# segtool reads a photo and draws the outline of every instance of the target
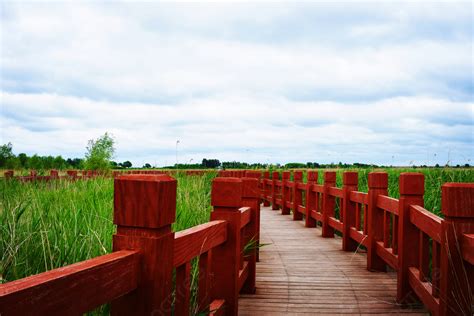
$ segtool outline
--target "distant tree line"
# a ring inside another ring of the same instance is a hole
[[[67,169],[77,169],[100,170],[111,168],[118,169],[130,168],[133,164],[129,161],[121,162],[109,161],[110,155],[109,155],[103,151],[110,150],[111,143],[105,143],[106,148],[99,148],[104,144],[100,142],[101,138],[92,143],[89,143],[88,152],[89,155],[86,154],[86,158],[63,158],[61,155],[57,156],[42,156],[35,154],[30,156],[25,153],[14,154],[12,142],[0,146],[0,169],[30,169],[41,170],[56,169],[60,170]]]
[[[70,159],[72,158],[65,159],[61,156],[40,156],[35,154],[31,156],[23,153],[16,155],[13,152],[13,147],[11,143],[7,143],[0,147],[0,168],[13,169],[56,169],[75,168],[73,169],[81,168],[83,164],[83,159],[78,158]]]
[[[61,156],[40,156],[36,154],[29,156],[25,153],[21,153],[16,156],[13,152],[13,145],[9,143],[0,146],[0,168],[5,169],[34,169],[38,170],[47,169],[77,169],[102,170],[111,168],[116,169],[122,169],[131,168],[133,164],[129,161],[117,162],[111,160],[115,151],[113,138],[106,133],[104,135],[95,140],[90,140],[86,149],[87,150],[85,158],[68,158],[66,159]],[[179,164],[162,167],[168,169],[213,169],[217,168],[228,169],[287,169],[310,168],[367,168],[390,167],[392,166],[358,163],[349,164],[340,162],[338,163],[322,164],[315,162],[308,162],[304,163],[294,162],[283,164],[248,163],[235,161],[227,162],[221,162],[217,159],[210,159],[204,158],[201,163],[187,164]],[[426,168],[429,166],[423,165],[417,166],[411,165],[412,168]],[[457,163],[456,168],[464,167],[469,168],[470,164],[458,165]],[[149,163],[145,163],[142,168],[153,168]],[[440,168],[440,164],[436,164],[434,168]]]

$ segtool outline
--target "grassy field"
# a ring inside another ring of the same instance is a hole
[[[0,181],[0,283],[6,282],[108,253],[111,251],[112,236],[115,229],[112,222],[113,202],[113,180],[109,178],[96,178],[91,180],[74,182],[64,181],[55,181],[47,183],[20,183],[16,181]],[[202,176],[187,176],[183,173],[177,173],[178,186],[177,205],[177,217],[173,229],[177,231],[209,221],[211,180],[216,176],[215,171]],[[398,177],[401,172],[413,171],[425,173],[425,207],[436,214],[440,214],[441,184],[447,182],[474,182],[474,169],[400,169],[386,169],[389,174],[389,196],[398,197]],[[359,191],[367,191],[367,174],[373,170],[361,169],[359,173]],[[337,170],[337,185],[342,186],[342,170]],[[321,184],[323,170],[319,170],[319,181]]]
[[[111,252],[112,235],[115,229],[112,222],[113,208],[113,180],[109,178],[96,178],[91,180],[74,182],[58,181],[46,183],[20,183],[16,181],[0,181],[0,282],[6,282]],[[210,187],[214,172],[201,177],[178,174],[177,219],[173,229],[177,231],[208,221],[210,210]]]

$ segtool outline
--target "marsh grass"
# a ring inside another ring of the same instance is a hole
[[[112,235],[116,231],[112,221],[113,215],[113,179],[99,177],[83,181],[72,182],[63,180],[45,183],[41,182],[22,183],[15,181],[0,181],[0,282],[3,283],[105,254],[110,253],[112,245]],[[177,208],[176,221],[173,228],[176,232],[208,221],[211,208],[210,201],[211,180],[216,173],[210,173],[203,176],[187,176],[179,173],[175,175],[178,181]]]

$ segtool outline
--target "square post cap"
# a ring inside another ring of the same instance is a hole
[[[291,173],[290,171],[283,171],[282,176],[282,180],[288,180],[290,179]]]
[[[272,179],[279,180],[280,175],[278,171],[273,171],[272,174]]]
[[[294,181],[302,181],[303,177],[303,172],[299,170],[297,171],[295,171],[294,174]]]
[[[317,182],[318,180],[318,172],[316,171],[308,171],[307,175],[308,181],[309,182]]]
[[[259,181],[257,178],[244,177],[242,180],[243,189],[242,190],[242,198],[259,198],[260,196]]]
[[[215,178],[212,183],[211,201],[211,205],[215,207],[223,207],[238,208],[242,206],[242,196],[243,188],[242,179],[234,177],[227,177],[225,178]]]
[[[474,218],[474,183],[445,183],[442,187],[442,197],[441,210],[443,214],[447,217],[467,217]]]
[[[138,227],[145,228],[158,228],[170,225],[174,222],[176,213],[176,199],[177,181],[172,177],[165,175],[122,175],[114,179],[114,223],[120,226]]]
[[[331,183],[335,183],[336,181],[336,172],[334,171],[324,171],[324,182],[327,183],[325,182]]]
[[[368,187],[372,189],[387,189],[388,187],[388,174],[385,172],[370,172],[368,176]]]
[[[405,173],[401,173],[399,179],[399,189],[400,195],[424,195],[424,174],[411,172],[407,172]]]
[[[351,186],[355,186],[358,185],[358,172],[354,172],[348,171],[343,173],[343,185]]]

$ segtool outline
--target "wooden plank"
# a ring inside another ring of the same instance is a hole
[[[362,204],[367,204],[368,202],[368,193],[356,191],[352,191],[351,193],[350,191],[350,199],[353,203],[354,202]]]
[[[239,315],[307,315],[322,314],[326,315],[353,314],[409,314],[428,315],[423,308],[407,308],[396,303],[397,276],[395,272],[367,272],[365,250],[359,248],[353,252],[341,251],[341,237],[321,238],[321,228],[306,228],[302,221],[293,221],[289,216],[283,216],[265,207],[261,211],[261,242],[269,245],[261,248],[260,261],[257,265],[256,293],[251,295],[241,295],[239,299]]]
[[[463,237],[461,243],[461,249],[463,257],[463,259],[470,263],[472,265],[474,265],[474,234],[463,234]]]
[[[412,224],[413,224],[430,237],[439,243],[441,242],[441,227],[442,219],[434,214],[428,211],[422,207],[417,205],[410,205],[410,220]]]
[[[429,310],[435,314],[437,314],[439,307],[439,299],[432,296],[432,285],[428,282],[424,282],[420,281],[419,277],[420,277],[418,269],[414,267],[410,267],[408,272],[409,282],[411,287],[422,302],[426,305]]]
[[[238,210],[241,212],[241,229],[247,225],[250,222],[251,218],[251,207],[243,207]]]
[[[376,251],[377,255],[381,257],[384,261],[386,263],[395,270],[398,270],[398,256],[393,254],[392,249],[393,248],[386,248],[384,247],[384,243],[382,241],[378,241],[377,243],[376,241]]]
[[[378,195],[376,204],[378,208],[382,209],[398,216],[399,200],[394,198],[389,197],[384,195]]]
[[[340,198],[342,198],[342,188],[332,187],[331,186],[328,190],[329,195]]]
[[[173,263],[174,267],[180,266],[203,253],[204,253],[227,240],[227,222],[222,220],[216,220],[203,224],[175,233],[174,256]]]
[[[343,223],[341,222],[337,219],[333,217],[330,217],[328,218],[329,222],[329,226],[333,227],[335,229],[340,232],[342,232],[343,227]]]
[[[138,278],[139,255],[137,251],[123,250],[42,273],[32,276],[0,285],[0,315],[4,315],[61,314],[66,315],[83,313],[132,291],[137,288]]]

